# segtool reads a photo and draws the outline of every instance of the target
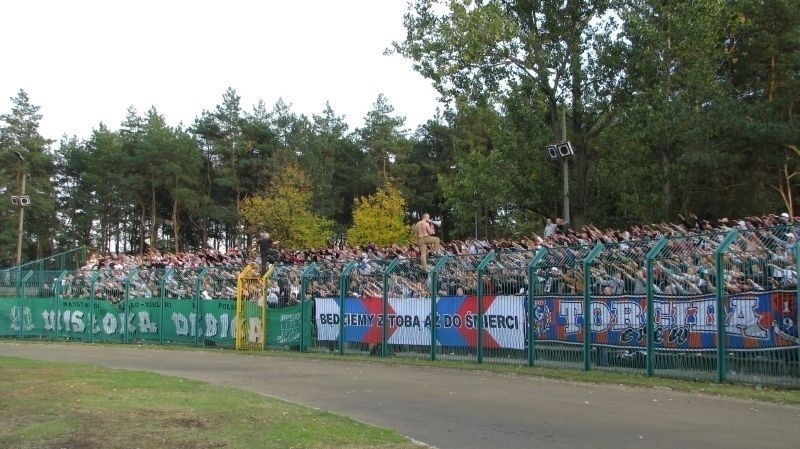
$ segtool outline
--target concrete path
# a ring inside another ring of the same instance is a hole
[[[317,360],[252,355],[223,351],[185,351],[152,347],[109,346],[0,342],[0,355],[43,360],[84,363],[119,369],[149,371],[234,387],[323,409],[396,430],[417,440],[442,449],[525,448],[664,449],[687,448],[768,448],[772,449],[795,448],[800,437],[800,408],[739,400],[724,399],[657,389],[642,389],[608,385],[590,385],[520,376],[424,367],[387,366],[381,363]]]

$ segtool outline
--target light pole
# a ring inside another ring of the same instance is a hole
[[[565,223],[570,223],[570,205],[569,199],[570,195],[569,190],[569,170],[568,157],[564,156],[560,158],[562,162],[563,184],[563,218]],[[561,142],[567,142],[566,129],[566,109],[562,109],[561,122]],[[572,150],[570,145],[569,148],[569,155],[572,156]]]
[[[25,160],[19,151],[14,151],[18,159],[18,177],[21,176],[21,180],[20,195],[17,201],[19,212],[18,235],[17,240],[16,263],[17,267],[21,265],[23,232],[24,222],[24,212],[25,208],[29,203],[29,199],[25,196],[26,182],[26,173],[24,169]]]
[[[546,146],[546,150],[551,160],[560,160],[563,177],[563,218],[566,224],[570,222],[569,185],[569,168],[568,159],[575,155],[570,142],[566,140],[566,115],[564,110],[562,110],[561,121],[561,141]]]

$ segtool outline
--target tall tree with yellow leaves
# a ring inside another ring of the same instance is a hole
[[[281,242],[281,246],[288,249],[320,248],[326,246],[331,236],[331,221],[313,214],[310,209],[311,187],[307,174],[294,163],[286,166],[278,176],[273,177],[269,194],[261,193],[246,198],[242,203],[240,211],[251,232],[269,231],[273,239]]]
[[[389,246],[393,244],[409,244],[411,233],[410,228],[405,222],[405,208],[406,202],[400,190],[387,180],[385,184],[377,190],[375,194],[356,199],[353,215],[353,224],[347,232],[347,242],[351,245],[375,244],[379,246]]]

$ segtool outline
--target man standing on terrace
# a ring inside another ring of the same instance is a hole
[[[428,213],[424,213],[420,221],[416,223],[415,228],[418,238],[418,243],[420,251],[420,263],[423,270],[428,271],[427,258],[429,247],[427,246],[432,245],[432,251],[437,252],[440,250],[440,239],[433,234],[435,234],[435,230]]]
[[[261,261],[261,277],[265,274],[269,267],[269,264],[273,264],[277,262],[278,251],[274,247],[278,242],[274,242],[270,237],[269,233],[263,232],[265,233],[261,233],[260,238],[257,242],[259,249]]]

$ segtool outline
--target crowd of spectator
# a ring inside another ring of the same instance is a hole
[[[536,294],[559,295],[582,294],[588,287],[593,295],[643,295],[648,289],[646,254],[662,238],[669,238],[667,245],[654,261],[650,285],[657,294],[683,296],[715,292],[720,287],[730,294],[795,287],[797,278],[793,253],[800,229],[792,218],[785,214],[729,220],[725,218],[714,221],[702,220],[691,214],[674,223],[632,226],[626,230],[600,229],[590,225],[573,229],[562,219],[548,220],[543,233],[514,240],[455,240],[442,243],[442,250],[429,258],[432,265],[448,255],[439,274],[437,295],[475,294],[480,282],[486,294],[525,294],[532,287]],[[202,299],[235,299],[237,275],[245,265],[263,266],[258,248],[247,251],[235,249],[223,252],[212,250],[175,254],[151,250],[143,255],[121,255],[91,256],[84,268],[62,278],[59,293],[65,297],[84,298],[94,297],[115,302],[123,298],[127,289],[130,297],[143,298],[160,297],[163,291],[164,298],[193,298],[198,291]],[[380,298],[383,291],[382,274],[392,259],[398,263],[388,280],[389,296],[399,298],[430,296],[431,274],[419,266],[419,246],[412,244],[383,247],[368,245],[360,247],[332,246],[324,249],[292,251],[278,248],[266,299],[271,308],[294,304],[300,300],[301,273],[311,262],[315,263],[307,293],[308,297],[334,297],[340,294],[339,274],[346,264],[355,261],[355,266],[345,286],[347,296]],[[724,254],[724,279],[717,279],[715,252],[729,231],[734,228],[743,231]],[[531,279],[535,285],[529,285],[527,265],[544,247],[548,250]],[[590,266],[587,277],[582,262],[598,242],[605,246]],[[476,268],[483,257],[492,250],[496,255],[480,280]],[[54,281],[42,283],[43,293],[51,292],[56,286]],[[171,275],[164,278],[168,268]]]

